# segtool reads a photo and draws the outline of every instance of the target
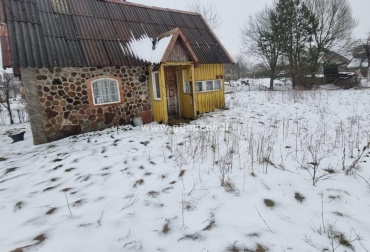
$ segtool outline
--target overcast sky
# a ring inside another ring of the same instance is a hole
[[[272,3],[272,0],[200,0],[202,3],[215,5],[222,18],[222,24],[217,33],[221,41],[232,56],[235,56],[240,50],[240,28],[246,20],[249,15],[253,14],[262,9],[267,5]],[[352,7],[353,15],[358,19],[359,23],[358,27],[354,30],[354,36],[357,38],[362,38],[366,37],[366,34],[370,32],[370,17],[369,13],[370,9],[370,0],[349,0]],[[152,6],[186,10],[191,0],[128,0],[126,1]]]

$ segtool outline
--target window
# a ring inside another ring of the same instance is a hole
[[[186,94],[190,94],[191,93],[191,89],[190,84],[189,82],[184,82],[184,88],[183,92]]]
[[[190,94],[192,92],[190,83],[186,81],[187,79],[187,70],[182,70],[183,86],[183,93],[186,94]]]
[[[215,80],[214,83],[214,90],[221,90],[222,88],[221,80],[217,79],[219,80]]]
[[[159,73],[157,72],[153,72],[152,75],[153,92],[153,93],[155,101],[156,100],[161,100],[160,87],[159,77]]]
[[[195,82],[196,92],[200,92],[204,91],[203,82],[199,81],[201,82],[197,81],[199,82]]]
[[[117,80],[108,78],[102,78],[97,80],[96,80],[91,83],[92,87],[93,100],[94,104],[94,105],[98,105],[115,103],[119,103],[120,101],[120,96],[118,82]]]
[[[206,81],[206,91],[209,91],[214,90],[213,85],[213,81]]]
[[[196,82],[196,92],[213,91],[217,91],[222,89],[222,83],[220,79],[216,79],[218,80],[214,80],[200,81]]]

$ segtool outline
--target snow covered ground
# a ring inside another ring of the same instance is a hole
[[[248,91],[248,87],[239,87],[237,93],[228,95],[228,110],[209,113],[185,127],[170,128],[153,123],[143,128],[127,126],[79,136],[39,146],[33,146],[29,124],[0,127],[0,241],[0,251],[90,251],[259,251],[366,251],[370,250],[370,187],[369,150],[366,146],[370,140],[370,90],[283,92]],[[12,144],[6,131],[26,129],[25,141]]]
[[[245,78],[235,81],[226,82],[225,85],[226,92],[234,92],[235,90],[252,91],[265,91],[269,90],[270,84],[270,79],[268,78],[250,79],[252,78]],[[285,91],[290,90],[292,89],[291,85],[291,81],[288,79],[282,78],[284,79],[276,79],[274,82],[274,90],[277,91]],[[244,84],[246,83],[250,84],[248,85]]]
[[[268,91],[270,86],[270,78],[262,78],[256,79],[248,78],[244,78],[235,81],[225,82],[225,89],[226,93],[238,92],[243,91]],[[274,80],[274,91],[288,91],[292,90],[291,79],[281,78]],[[342,88],[331,84],[326,84],[324,85],[317,85],[312,88],[314,90],[339,90]],[[370,88],[370,83],[368,83],[366,78],[363,76],[360,87],[366,88]],[[317,75],[318,77],[322,77],[321,75]],[[246,85],[247,82],[250,85]]]

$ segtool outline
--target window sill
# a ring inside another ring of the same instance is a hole
[[[216,90],[202,91],[196,92],[196,94],[209,93],[222,91],[222,89],[218,89],[220,90]]]
[[[116,105],[121,104],[123,103],[120,101],[116,101],[118,102],[104,103],[97,104],[93,103],[93,105],[94,107],[107,106],[118,104]]]

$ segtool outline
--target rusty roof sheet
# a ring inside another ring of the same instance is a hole
[[[232,63],[232,60],[227,52],[199,14],[140,5],[127,2],[120,3],[100,0],[0,0],[0,20],[7,25],[1,36],[2,45],[8,48],[1,48],[5,53],[10,47],[10,52],[3,55],[4,67],[63,67],[96,66],[144,65],[149,63],[138,59],[128,45],[130,40],[146,36],[154,38],[178,27],[184,34],[200,63]]]

